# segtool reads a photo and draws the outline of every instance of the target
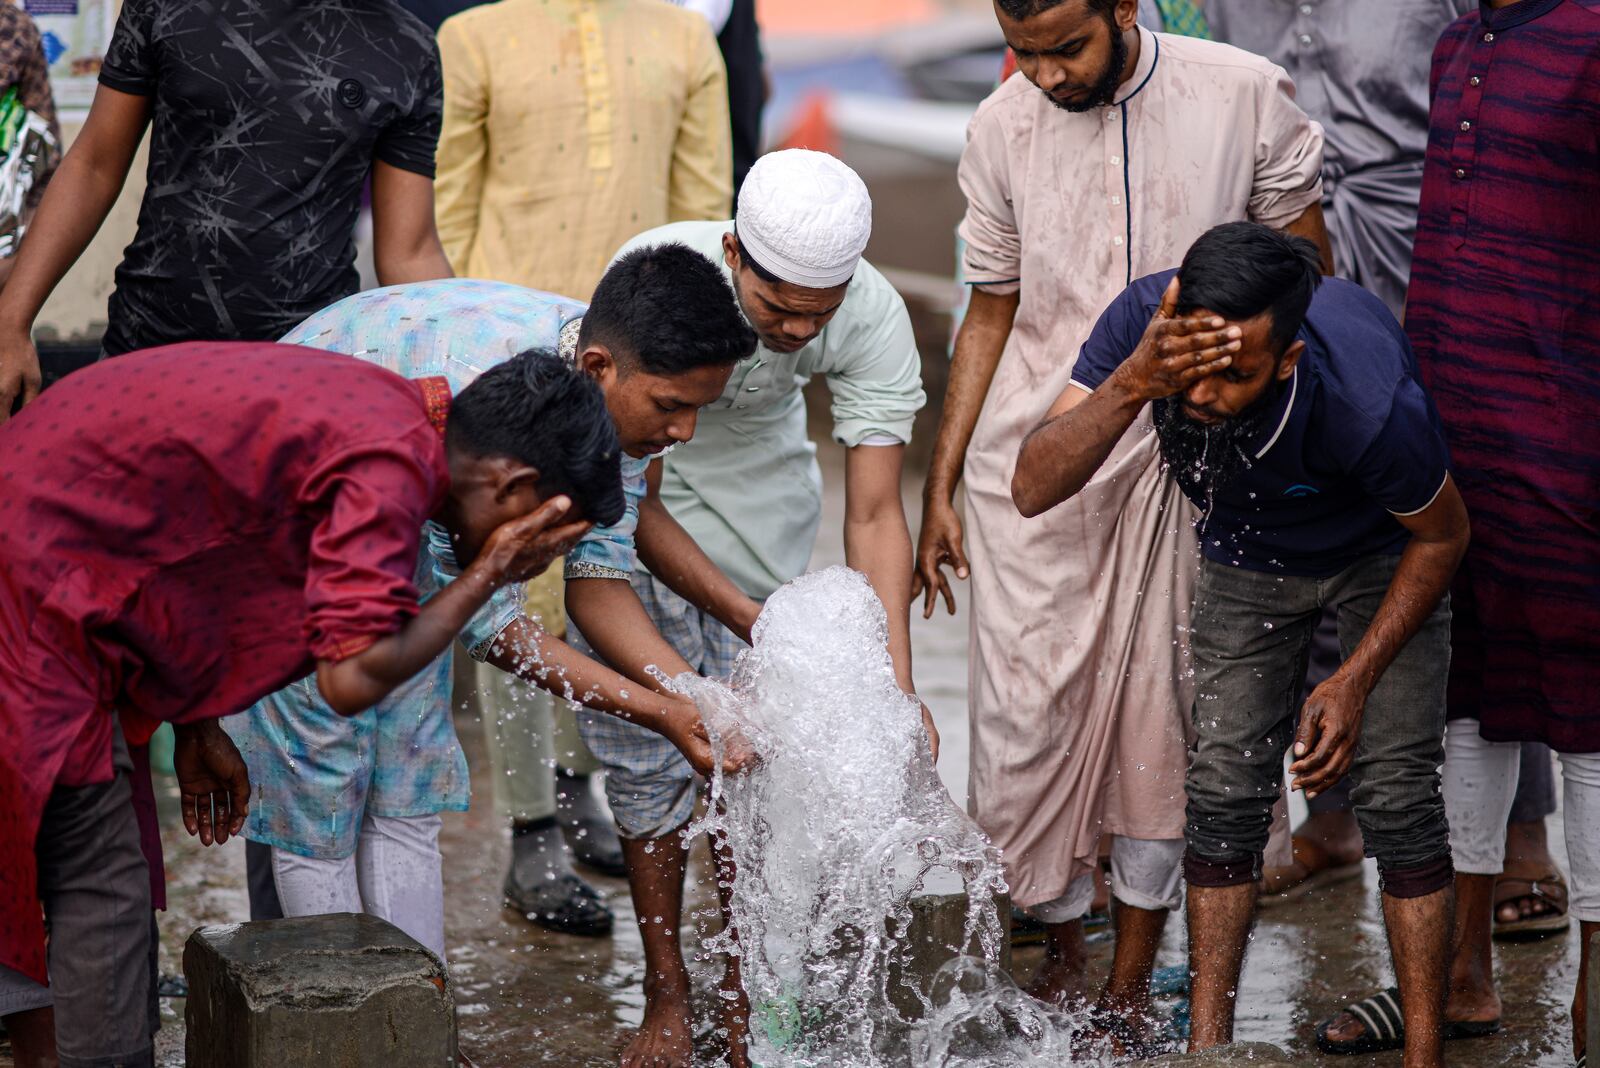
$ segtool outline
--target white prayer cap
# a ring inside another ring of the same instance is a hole
[[[798,148],[764,154],[753,166],[742,184],[737,209],[735,232],[751,259],[784,281],[808,288],[826,289],[843,284],[851,278],[871,233],[871,201],[865,184],[849,166],[825,153]]]

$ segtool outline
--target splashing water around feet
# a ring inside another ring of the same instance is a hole
[[[863,576],[841,566],[801,576],[772,595],[755,626],[753,647],[742,655],[729,682],[682,675],[673,684],[699,704],[719,759],[725,746],[749,744],[761,758],[757,769],[731,779],[715,776],[709,813],[689,833],[708,831],[728,848],[735,864],[729,928],[706,943],[709,951],[738,954],[751,1007],[751,1055],[762,1068],[1049,1065],[1093,1053],[1082,1023],[1046,1008],[1017,989],[999,967],[1001,930],[993,899],[1005,889],[996,850],[951,799],[934,771],[917,700],[898,689],[889,657],[885,609]],[[912,1023],[893,1007],[901,975],[914,975],[909,940],[913,897],[939,879],[966,886],[965,944],[980,951],[945,965],[927,993],[915,992],[922,1020]]]

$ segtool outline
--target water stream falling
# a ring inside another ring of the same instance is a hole
[[[731,886],[730,927],[707,942],[709,951],[739,954],[751,1006],[751,1056],[763,1068],[863,1068],[1053,1064],[1094,1054],[1080,1021],[1049,1010],[1017,989],[999,967],[1001,930],[993,899],[1006,889],[995,849],[946,792],[933,767],[917,701],[897,688],[888,652],[885,610],[863,575],[835,566],[794,580],[771,596],[754,629],[754,646],[741,656],[729,681],[680,676],[673,685],[697,701],[719,753],[728,745],[750,745],[761,758],[756,770],[712,783],[712,806],[690,834],[708,831],[730,851],[738,872]],[[911,899],[939,881],[967,891],[965,944],[978,951],[944,966],[912,1022],[895,1009],[895,987],[911,963]]]

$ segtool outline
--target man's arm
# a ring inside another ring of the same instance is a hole
[[[150,97],[122,92],[100,85],[85,125],[49,184],[0,296],[0,425],[8,419],[13,401],[20,395],[25,405],[37,395],[41,382],[38,359],[31,337],[32,324],[46,299],[94,237],[121,190],[150,117]]]
[[[1217,317],[1174,318],[1180,282],[1174,276],[1136,348],[1092,394],[1071,382],[1052,406],[1045,419],[1023,440],[1012,482],[1012,499],[1023,516],[1033,517],[1053,508],[1082,490],[1147,403],[1179,393],[1194,381],[1227,367],[1241,332]]]
[[[865,575],[885,607],[888,626],[888,646],[898,686],[906,693],[915,695],[909,623],[913,564],[912,547],[900,489],[905,445],[859,445],[846,451],[846,511],[843,534],[847,564]],[[940,738],[925,702],[921,709],[933,759],[937,761]]]
[[[1305,237],[1317,245],[1321,258],[1324,275],[1331,276],[1335,273],[1334,256],[1331,246],[1331,241],[1326,229],[1325,220],[1320,202],[1312,204],[1298,217],[1284,227],[1284,232],[1294,236]]]
[[[969,567],[964,552],[962,522],[954,507],[954,497],[973,432],[1012,327],[1020,299],[1020,293],[997,295],[975,288],[957,338],[932,458],[923,491],[924,503],[910,596],[924,595],[924,618],[931,618],[938,595],[943,595],[949,614],[956,612],[953,591],[941,568],[946,563],[953,567],[956,579],[966,579]]]
[[[460,21],[452,17],[439,28],[438,39],[445,88],[442,124],[436,157],[436,190],[437,230],[448,260],[462,270],[476,238],[488,152],[488,105],[483,60]]]
[[[1413,515],[1395,517],[1412,533],[1382,602],[1358,646],[1333,675],[1311,693],[1301,714],[1290,771],[1294,778],[1291,789],[1304,789],[1310,798],[1338,783],[1352,763],[1366,699],[1398,655],[1443,599],[1471,538],[1466,507],[1452,478],[1448,476],[1432,503]]]
[[[566,606],[568,615],[588,643],[604,661],[629,678],[659,692],[668,692],[661,675],[668,679],[694,670],[659,632],[626,578],[569,578],[566,584]]]
[[[506,523],[495,530],[476,559],[458,578],[421,606],[417,614],[396,632],[380,638],[344,659],[319,659],[316,673],[319,690],[326,701],[338,714],[351,716],[371,707],[441,654],[500,585],[523,581],[537,574],[572,547],[590,525],[584,521],[555,525],[570,506],[570,499],[558,495],[528,515]]]
[[[747,643],[751,641],[751,630],[762,606],[746,595],[710,559],[694,540],[671,515],[658,496],[664,464],[658,459],[649,464],[646,474],[646,492],[639,505],[639,519],[635,536],[638,560],[674,592],[696,607],[716,618]]]
[[[374,232],[374,261],[379,284],[385,286],[452,277],[453,273],[440,242],[433,214],[433,181],[426,176],[376,160],[372,172],[372,205]]]
[[[660,693],[648,686],[638,686],[581,653],[524,617],[515,621],[502,632],[487,662],[562,698],[637,723],[664,736],[680,750],[699,774],[710,775],[715,765],[699,712],[693,702],[681,696]],[[723,771],[730,773],[740,770],[744,761],[733,754],[724,754]]]
[[[696,28],[696,56],[683,114],[674,142],[668,188],[668,221],[727,219],[732,215],[732,146],[725,66],[709,28],[703,21]]]

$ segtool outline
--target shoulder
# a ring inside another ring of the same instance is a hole
[[[723,234],[733,231],[733,220],[697,220],[665,224],[643,232],[630,239],[616,253],[617,258],[636,249],[675,243],[682,244],[711,258],[716,262],[721,263],[720,251]]]
[[[1311,372],[1328,397],[1330,414],[1336,419],[1359,418],[1380,426],[1388,417],[1396,390],[1408,379],[1416,378],[1416,364],[1406,337],[1390,310],[1379,298],[1351,281],[1328,277],[1319,287],[1307,316],[1307,328],[1320,350]]]
[[[980,103],[969,125],[969,131],[975,131],[984,127],[1001,125],[1012,126],[1020,122],[1030,126],[1042,94],[1019,70],[1005,80]]]
[[[1261,56],[1238,47],[1220,42],[1184,36],[1162,33],[1154,35],[1160,49],[1158,69],[1165,64],[1167,77],[1185,73],[1198,74],[1212,81],[1243,85],[1273,83],[1287,75],[1282,67]]]
[[[863,258],[858,264],[836,321],[841,316],[849,320],[864,319],[871,325],[881,321],[886,314],[905,314],[903,298],[883,273]]]

